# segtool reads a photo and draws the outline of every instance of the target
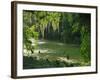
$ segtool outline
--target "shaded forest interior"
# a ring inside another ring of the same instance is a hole
[[[75,13],[61,12],[43,11],[35,11],[23,10],[23,48],[24,52],[23,61],[23,68],[26,69],[36,68],[59,67],[65,67],[82,66],[86,66],[90,65],[91,57],[91,49],[90,51],[91,44],[90,46],[91,40],[90,42],[91,34],[91,15],[87,13]]]

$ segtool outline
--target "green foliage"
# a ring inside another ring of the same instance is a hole
[[[23,69],[27,69],[38,68],[48,68],[61,67],[70,67],[81,66],[81,63],[74,62],[74,63],[67,62],[56,60],[51,61],[48,59],[41,59],[37,60],[36,57],[28,57],[25,56],[23,57],[24,59],[23,58],[24,62],[23,66],[24,64]]]
[[[81,37],[82,41],[81,46],[81,50],[80,50],[82,55],[84,59],[84,61],[88,62],[88,60],[89,62],[91,57],[89,56],[91,56],[90,52],[91,54],[90,47],[90,33],[88,33],[88,32],[83,26],[82,28]]]
[[[90,56],[91,58],[90,54],[91,56],[90,46],[91,48],[90,43],[91,41],[90,40],[91,36],[90,38],[90,15],[88,14],[72,14],[74,15],[73,20],[73,21],[71,19],[71,22],[74,22],[72,24],[72,31],[75,35],[76,32],[79,32],[81,36],[80,38],[81,40],[81,47],[80,51],[82,56],[83,56],[85,62],[90,62]],[[74,19],[75,19],[76,20],[74,20]]]
[[[24,24],[23,33],[23,40],[26,48],[29,49],[33,50],[33,52],[35,47],[36,49],[37,44],[37,40],[40,39],[53,40],[65,43],[66,44],[67,44],[71,43],[80,45],[81,49],[80,50],[81,54],[86,62],[90,61],[90,19],[91,21],[90,16],[90,14],[74,13],[57,12],[47,11],[28,11],[24,10],[23,13],[23,26]],[[31,38],[32,40],[34,37],[35,42],[34,42],[36,46],[34,46],[33,47],[32,42]]]
[[[26,50],[31,50],[32,53],[34,53],[34,49],[36,48],[37,44],[38,36],[39,36],[38,32],[35,31],[35,26],[34,25],[31,27],[24,27],[23,30],[23,40],[25,48],[24,46],[24,48],[28,49]],[[33,47],[31,39],[34,38],[34,43],[35,45]]]

